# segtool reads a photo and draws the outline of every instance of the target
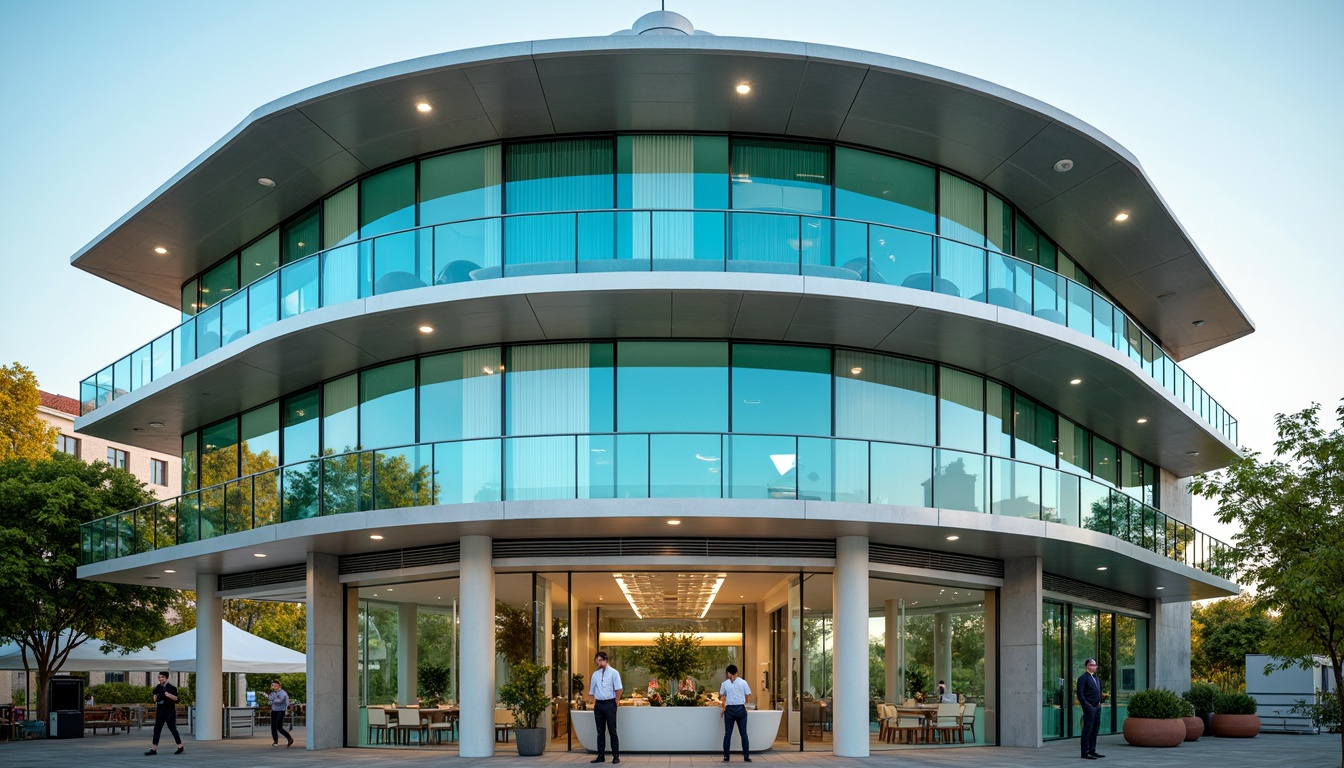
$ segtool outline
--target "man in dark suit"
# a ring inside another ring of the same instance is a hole
[[[1097,753],[1096,748],[1097,736],[1099,731],[1101,706],[1104,696],[1097,673],[1097,660],[1090,658],[1085,661],[1085,671],[1077,680],[1076,695],[1082,709],[1081,740],[1081,758],[1086,759],[1098,759],[1105,756]]]

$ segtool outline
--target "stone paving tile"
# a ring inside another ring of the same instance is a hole
[[[584,752],[553,751],[537,758],[521,758],[512,752],[512,745],[502,745],[493,758],[461,758],[453,751],[434,748],[303,750],[303,728],[295,731],[298,741],[292,749],[272,748],[264,733],[256,738],[198,743],[184,733],[185,754],[173,756],[171,738],[161,740],[159,756],[145,757],[150,735],[148,729],[128,734],[88,736],[82,739],[0,742],[0,768],[59,766],[63,768],[141,768],[162,763],[195,768],[248,768],[282,766],[297,768],[360,768],[378,766],[489,768],[576,768],[587,765],[592,756]],[[1259,768],[1271,766],[1290,768],[1326,768],[1341,765],[1341,743],[1339,735],[1303,735],[1263,734],[1252,740],[1205,739],[1173,749],[1139,749],[1126,745],[1120,736],[1102,736],[1098,746],[1107,759],[1080,763],[1076,741],[1052,742],[1040,749],[988,747],[918,749],[878,752],[867,758],[840,758],[826,752],[767,751],[753,756],[753,768],[937,768],[1059,768],[1084,764],[1101,768],[1173,768],[1189,766],[1212,768]],[[723,765],[718,755],[631,754],[623,757],[620,768],[704,768]],[[731,766],[741,768],[740,756],[734,754]]]

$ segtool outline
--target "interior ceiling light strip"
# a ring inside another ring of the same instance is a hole
[[[613,578],[638,618],[705,618],[727,576],[720,573],[660,573],[640,572],[636,573],[614,573]]]

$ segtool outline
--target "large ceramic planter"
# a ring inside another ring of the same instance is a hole
[[[1261,729],[1261,723],[1257,715],[1244,715],[1214,714],[1212,721],[1212,731],[1215,736],[1226,738],[1251,738],[1257,736]]]
[[[544,753],[546,745],[546,730],[541,728],[528,729],[520,728],[514,731],[518,755],[523,756],[539,756]]]
[[[1177,747],[1186,739],[1186,724],[1180,719],[1139,718],[1130,716],[1123,723],[1123,735],[1128,744],[1140,747]]]
[[[1189,742],[1196,741],[1205,733],[1205,724],[1203,719],[1195,716],[1182,718],[1186,730],[1185,741]]]

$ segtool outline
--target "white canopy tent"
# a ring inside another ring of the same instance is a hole
[[[60,671],[149,671],[164,670],[188,673],[196,672],[196,630],[193,629],[157,642],[152,650],[146,648],[124,655],[114,653],[104,654],[100,651],[101,641],[92,639],[73,649]],[[255,636],[227,622],[222,621],[222,672],[273,674],[306,671],[306,655]],[[24,670],[22,651],[16,643],[0,646],[0,670]],[[30,653],[29,664],[34,664]]]
[[[105,654],[100,651],[102,641],[90,638],[70,651],[65,663],[61,666],[60,671],[69,672],[96,671],[149,671],[168,668],[168,659],[155,652],[144,649],[125,655],[114,652]],[[23,651],[17,643],[8,643],[0,647],[0,670],[21,671],[25,669]],[[61,647],[66,647],[70,641],[71,630],[64,630],[60,641]],[[27,658],[29,667],[35,669],[36,663],[30,651]]]

